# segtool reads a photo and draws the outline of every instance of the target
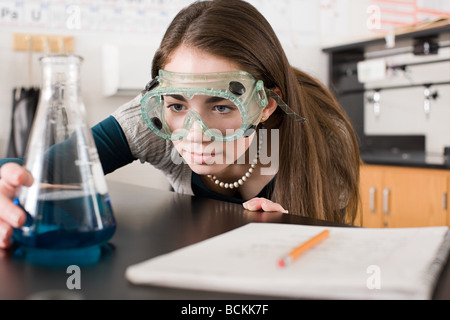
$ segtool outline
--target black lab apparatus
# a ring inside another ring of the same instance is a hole
[[[41,94],[25,155],[25,166],[35,178],[31,187],[21,187],[14,202],[26,212],[27,222],[20,228],[14,229],[13,239],[18,248],[14,253],[32,263],[47,265],[83,265],[97,263],[104,248],[115,232],[116,225],[104,175],[92,134],[85,120],[85,106],[82,100],[80,86],[80,68],[83,60],[81,56],[57,54],[45,56],[40,59],[42,76]]]

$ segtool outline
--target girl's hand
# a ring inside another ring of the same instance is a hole
[[[272,202],[273,201],[263,198],[254,198],[244,203],[243,202],[243,207],[248,210],[251,211],[260,211],[258,210],[267,211],[275,211],[284,213],[288,213],[288,211],[283,208],[280,204]]]
[[[18,187],[23,186],[31,186],[33,179],[30,173],[23,167],[15,163],[6,163],[0,169],[0,248],[7,248],[11,243],[11,237],[13,232],[13,228],[19,228],[26,220],[26,216],[22,209],[13,203],[13,200],[16,195]]]

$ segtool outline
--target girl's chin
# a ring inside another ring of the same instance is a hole
[[[200,175],[217,174],[215,173],[219,172],[228,166],[229,165],[223,164],[215,164],[211,165],[205,164],[199,164],[192,163],[188,164],[191,169],[191,170]]]

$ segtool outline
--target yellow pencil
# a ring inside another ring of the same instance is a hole
[[[282,258],[278,261],[278,265],[281,267],[285,267],[287,265],[291,263],[296,259],[303,253],[311,248],[325,239],[329,236],[329,230],[325,230],[320,233],[303,243],[299,246],[295,248],[286,256]]]

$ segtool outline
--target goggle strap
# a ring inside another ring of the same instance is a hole
[[[292,117],[295,121],[303,123],[307,121],[307,119],[298,115],[282,100],[278,94],[267,88],[266,92],[269,97],[274,99],[276,100],[278,105],[288,116]]]
[[[145,87],[144,92],[146,92],[150,91],[155,88],[159,85],[158,76],[148,82]]]

